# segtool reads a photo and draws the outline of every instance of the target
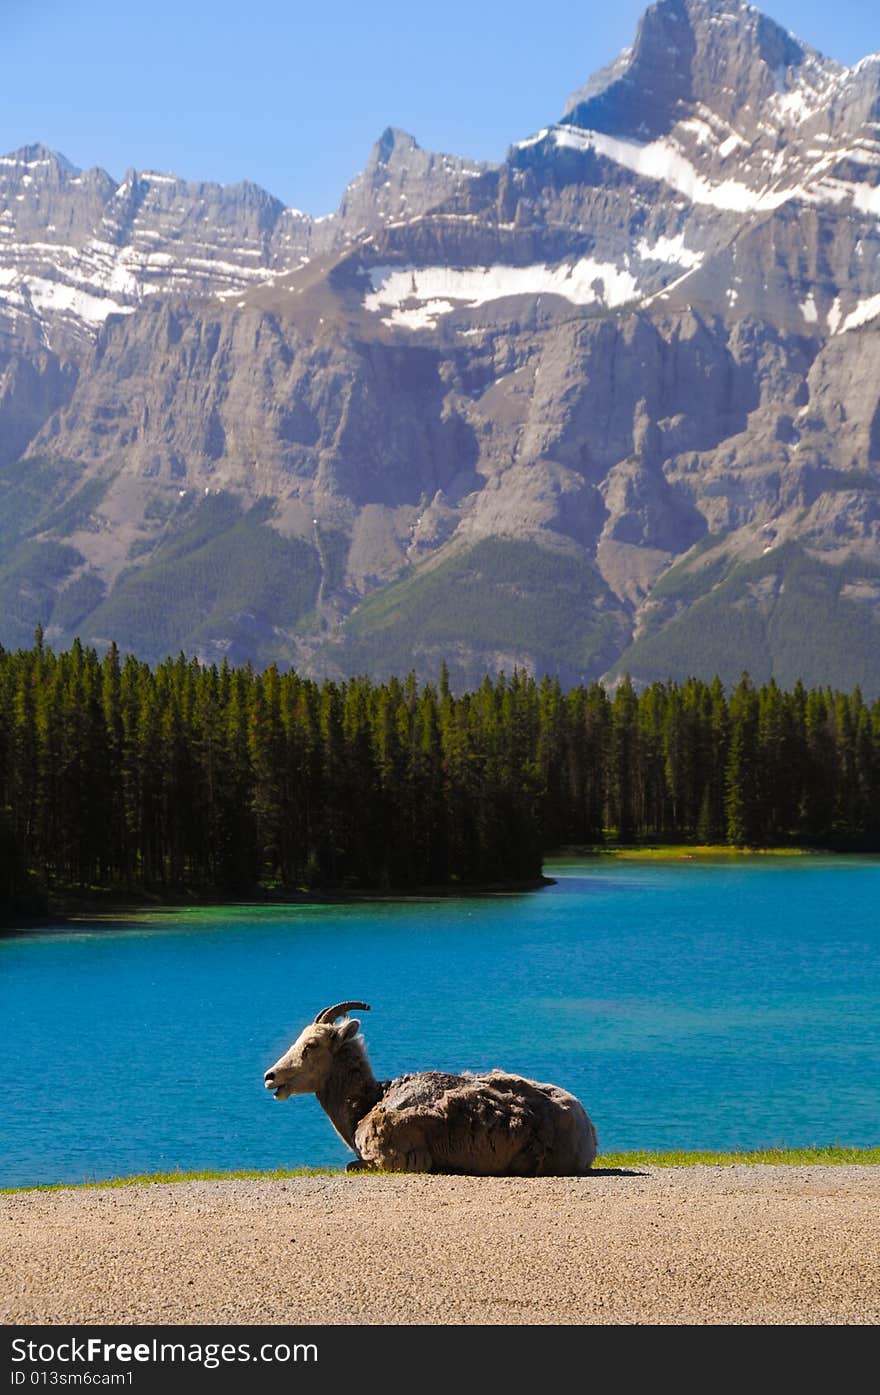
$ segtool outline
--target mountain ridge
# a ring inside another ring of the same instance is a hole
[[[199,570],[202,619],[174,633],[206,658],[227,654],[338,675],[363,667],[384,676],[388,651],[430,677],[445,646],[459,684],[514,663],[572,681],[631,671],[639,682],[718,666],[719,601],[730,611],[731,644],[756,657],[757,677],[822,682],[843,664],[853,680],[880,691],[875,639],[880,554],[880,58],[848,67],[826,60],[751,7],[716,0],[663,0],[647,10],[633,46],[571,98],[560,120],[512,146],[497,166],[424,152],[411,135],[388,127],[334,215],[311,221],[248,184],[224,188],[131,173],[109,194],[99,172],[76,173],[27,146],[30,162],[11,194],[10,156],[0,161],[0,489],[10,499],[28,470],[68,507],[84,491],[101,506],[84,511],[76,528],[31,516],[26,552],[0,572],[8,643],[37,617],[56,635],[124,642],[153,588],[179,585],[179,558],[168,556],[169,539],[200,535],[215,499],[228,499],[239,522],[225,526],[204,545],[190,548],[189,579]],[[215,550],[228,528],[251,528],[253,546],[277,558],[295,606],[281,605],[236,540],[236,585],[218,577]],[[788,601],[793,586],[812,588],[815,616]]]

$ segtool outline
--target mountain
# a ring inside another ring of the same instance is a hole
[[[25,643],[39,619],[53,641],[117,642],[155,660],[182,647],[205,658],[287,662],[316,675],[409,670],[433,677],[444,657],[457,685],[517,665],[572,681],[630,673],[639,682],[691,673],[880,688],[880,54],[847,69],[811,50],[760,12],[735,0],[661,0],[646,11],[632,47],[571,97],[557,121],[514,145],[498,166],[427,153],[406,133],[387,129],[331,217],[315,220],[252,185],[190,184],[166,174],[83,172],[40,145],[0,159],[0,643]]]

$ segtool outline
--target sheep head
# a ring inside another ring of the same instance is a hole
[[[336,1057],[340,1049],[357,1034],[361,1026],[359,1019],[348,1019],[336,1027],[335,1020],[353,1008],[370,1010],[366,1003],[351,1001],[323,1009],[312,1024],[305,1028],[287,1052],[265,1073],[264,1088],[273,1090],[276,1099],[286,1099],[295,1094],[315,1093],[325,1086],[333,1070]]]

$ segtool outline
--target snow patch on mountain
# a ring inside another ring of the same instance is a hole
[[[65,284],[36,277],[23,279],[22,284],[36,309],[41,313],[51,310],[57,313],[69,315],[92,324],[102,324],[110,314],[131,314],[134,307],[118,304],[108,297],[98,297]]]
[[[26,302],[40,317],[61,315],[70,328],[77,320],[82,331],[92,333],[110,314],[131,313],[144,298],[161,292],[238,295],[245,289],[272,283],[275,273],[264,265],[253,266],[243,263],[252,249],[241,248],[242,261],[236,262],[210,255],[211,245],[192,241],[177,253],[153,250],[149,244],[119,246],[95,236],[80,247],[60,243],[5,241],[0,245],[0,304],[19,308]],[[146,239],[149,231],[144,229],[138,237]]]
[[[0,268],[0,309],[29,309],[42,316],[48,313],[81,322],[91,328],[99,326],[112,314],[130,314],[134,308],[92,291],[44,276],[23,274],[15,267]]]
[[[707,205],[734,212],[752,212],[770,210],[780,206],[792,196],[790,191],[769,190],[759,191],[732,179],[714,183],[699,173],[671,139],[658,139],[646,144],[568,126],[558,126],[547,133],[559,149],[590,150],[643,177],[667,184],[693,203]]]
[[[772,160],[758,152],[755,158],[764,179],[759,188],[734,179],[714,180],[699,172],[674,135],[648,142],[640,142],[565,124],[546,128],[514,147],[519,151],[545,142],[548,149],[590,151],[642,177],[665,184],[693,204],[741,214],[770,212],[793,200],[816,203],[851,201],[855,211],[880,219],[880,187],[839,177],[833,170],[844,161],[872,168],[880,166],[880,143],[864,136],[831,148],[807,150],[808,163],[795,152],[780,150]],[[706,154],[711,133],[708,123],[686,119],[675,129],[695,137],[699,152]],[[715,146],[722,161],[746,141],[733,132]]]
[[[369,270],[371,289],[363,300],[366,311],[383,314],[383,323],[413,329],[431,327],[439,317],[459,306],[472,308],[510,296],[550,294],[561,296],[577,305],[597,304],[614,308],[637,298],[638,281],[628,268],[590,258],[552,266],[541,264],[520,267],[500,265],[464,268],[441,266],[415,267],[376,266]]]
[[[814,293],[810,292],[806,298],[800,305],[801,312],[804,318],[808,323],[815,324],[818,322],[818,311]]]
[[[852,191],[853,206],[859,211],[875,217],[880,218],[880,187],[871,187],[864,185],[855,185]]]
[[[673,237],[663,236],[657,239],[653,244],[649,244],[645,238],[640,239],[634,247],[638,255],[643,261],[657,261],[669,264],[676,264],[691,270],[700,266],[704,259],[703,253],[685,247],[684,233],[680,233]]]
[[[859,303],[856,307],[844,320],[837,332],[842,334],[861,327],[871,322],[880,316],[880,293]]]
[[[726,159],[740,146],[744,146],[748,143],[740,136],[737,133],[733,132],[722,141],[718,147],[718,154],[722,160]]]

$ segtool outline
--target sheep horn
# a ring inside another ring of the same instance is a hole
[[[351,1009],[370,1010],[369,1005],[359,1001],[349,1001],[330,1006],[319,1012],[314,1021],[314,1025],[323,1024],[332,1024],[340,1016],[346,1013]]]

